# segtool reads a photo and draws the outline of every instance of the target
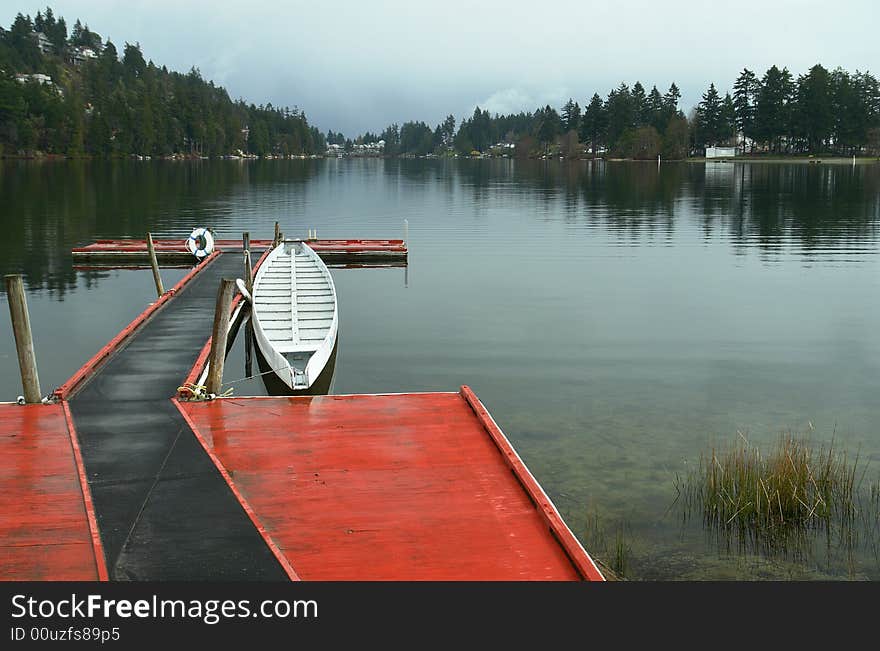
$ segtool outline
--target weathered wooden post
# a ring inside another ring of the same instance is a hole
[[[249,232],[244,232],[243,235],[244,269],[244,278],[246,287],[249,293],[253,291],[253,279],[252,262],[250,252],[250,243]]]
[[[19,362],[25,403],[41,403],[41,395],[33,342],[25,294],[21,275],[6,275],[5,279],[10,312],[13,330]]]
[[[209,361],[209,370],[206,387],[208,393],[219,394],[221,386],[225,359],[230,316],[230,309],[235,290],[235,283],[233,279],[223,278],[220,282],[216,301]]]
[[[164,286],[160,275],[158,263],[153,240],[151,233],[147,233],[147,245],[155,284],[158,296],[161,297],[164,293]]]
[[[281,233],[280,232],[280,225],[277,221],[275,222],[274,231],[273,248],[278,246],[280,242]]]

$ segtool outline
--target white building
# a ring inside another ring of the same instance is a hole
[[[50,85],[53,83],[51,77],[47,75],[39,73],[33,74],[26,74],[20,73],[15,75],[16,80],[22,83],[34,82],[43,85]]]
[[[707,159],[712,158],[731,158],[736,156],[736,147],[730,146],[707,146],[705,156]]]
[[[89,60],[97,59],[97,53],[92,48],[77,46],[70,51],[69,58],[72,63],[76,65],[80,65],[86,61]]]

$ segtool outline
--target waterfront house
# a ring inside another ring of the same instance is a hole
[[[736,147],[730,146],[707,146],[705,156],[707,159],[714,158],[731,158],[736,156]]]

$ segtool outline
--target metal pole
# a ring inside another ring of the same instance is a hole
[[[220,282],[217,296],[213,326],[211,347],[209,361],[209,370],[206,387],[208,393],[219,394],[221,388],[230,317],[230,309],[235,289],[235,283],[233,279],[223,278]]]
[[[33,342],[28,310],[21,275],[6,275],[5,278],[11,319],[19,362],[22,384],[26,403],[41,403],[41,395]]]
[[[160,297],[165,293],[163,283],[160,274],[153,239],[151,233],[147,233],[147,244],[154,280],[158,296]]]

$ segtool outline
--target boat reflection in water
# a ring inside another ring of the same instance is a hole
[[[327,395],[331,392],[339,343],[338,337],[327,362],[320,374],[308,389],[294,391],[276,375],[257,345],[250,319],[248,319],[244,329],[245,341],[245,353],[246,375],[252,376],[252,358],[256,358],[259,373],[268,395],[276,396],[294,396]]]

